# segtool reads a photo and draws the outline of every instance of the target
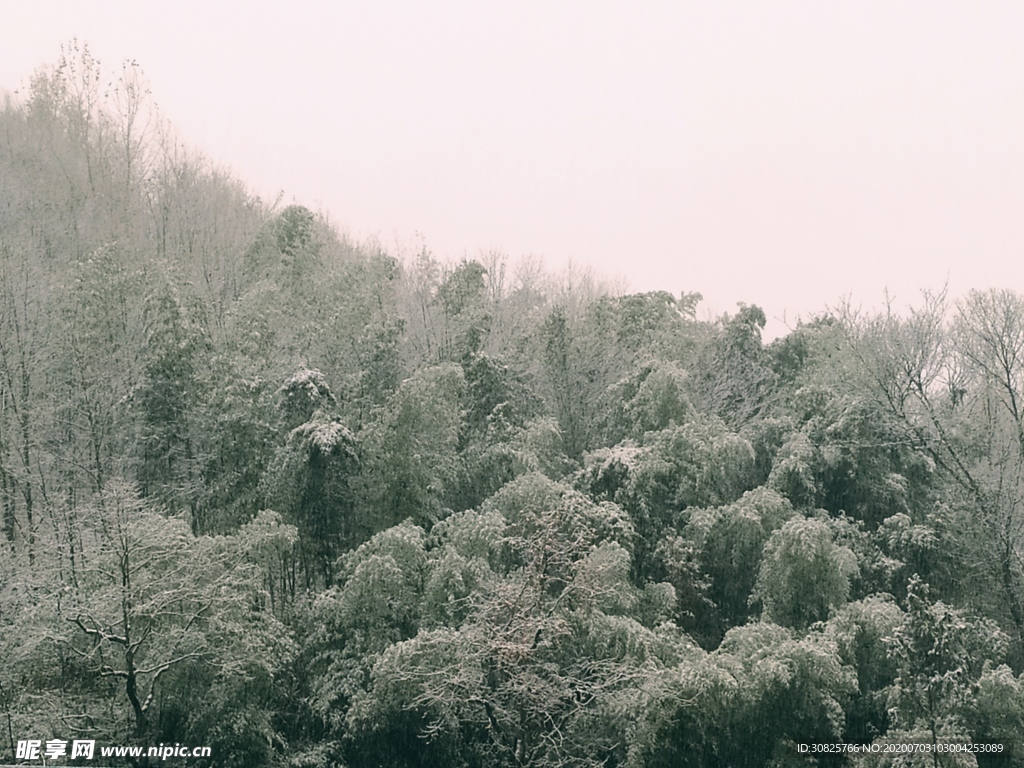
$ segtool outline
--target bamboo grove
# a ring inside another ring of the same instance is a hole
[[[792,750],[801,742],[870,743],[879,739],[1003,741],[1016,766],[1024,757],[1024,299],[1010,290],[977,291],[958,301],[926,294],[912,313],[860,313],[839,304],[766,345],[763,310],[749,304],[717,319],[699,319],[699,293],[624,293],[579,269],[551,275],[539,263],[488,252],[456,263],[352,241],[303,205],[260,200],[214,162],[181,144],[157,110],[134,63],[109,76],[84,48],[73,47],[0,108],[0,755],[30,731],[124,742],[209,744],[214,756],[195,766],[750,766],[808,764]]]

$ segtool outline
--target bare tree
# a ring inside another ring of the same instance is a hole
[[[977,564],[982,569],[994,564],[1005,607],[1012,621],[1018,643],[1024,638],[1024,435],[1024,298],[1010,291],[972,292],[950,312],[944,292],[924,295],[923,305],[901,318],[891,307],[875,317],[857,318],[846,312],[845,319],[853,341],[852,348],[870,392],[902,431],[904,441],[929,456],[941,472],[958,490],[985,547]]]

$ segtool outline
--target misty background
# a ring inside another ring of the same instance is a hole
[[[542,257],[552,269],[571,262],[626,281],[630,290],[701,291],[704,312],[732,312],[738,300],[760,304],[768,315],[767,339],[847,294],[867,308],[878,308],[887,289],[900,307],[947,283],[954,298],[972,287],[1020,286],[1021,205],[1024,56],[1019,41],[1024,11],[1018,3],[878,2],[855,3],[518,3],[513,6],[469,3],[323,3],[306,0],[285,7],[269,3],[181,2],[169,7],[126,2],[50,2],[7,8],[0,34],[0,79],[7,89],[26,86],[33,71],[77,36],[113,77],[125,58],[141,64],[160,108],[185,141],[241,177],[265,200],[308,204],[357,239],[376,238],[388,250],[415,254],[423,245],[445,261],[493,250]]]

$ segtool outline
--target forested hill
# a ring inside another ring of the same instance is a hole
[[[753,766],[789,764],[797,742],[1003,740],[1015,755],[999,766],[1024,765],[1024,297],[1008,291],[975,292],[956,304],[931,295],[910,315],[827,313],[765,346],[764,313],[752,304],[713,322],[698,320],[699,294],[617,294],[580,275],[556,276],[494,253],[452,264],[351,242],[302,205],[268,205],[215,164],[181,145],[154,110],[137,68],[127,64],[111,83],[85,51],[73,51],[0,110],[0,762],[13,762],[17,740],[89,738],[103,744],[208,744],[214,757],[185,761],[192,766]]]

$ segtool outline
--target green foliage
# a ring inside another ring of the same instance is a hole
[[[476,506],[523,470],[521,443],[528,438],[529,423],[541,412],[541,402],[532,392],[524,380],[507,366],[483,354],[472,354],[463,359],[462,365],[466,382],[466,408],[459,444],[462,471],[458,484],[446,496],[454,510]]]
[[[308,289],[312,282],[313,275],[320,263],[322,244],[318,236],[316,218],[312,212],[300,205],[291,205],[266,223],[263,231],[247,252],[245,265],[249,284],[254,284],[263,280],[270,280],[281,285],[292,294],[293,299],[301,299],[301,293]]]
[[[185,488],[187,494],[193,486],[194,454],[190,417],[200,399],[197,371],[208,343],[200,312],[175,292],[171,286],[165,286],[149,296],[143,304],[143,323],[145,338],[142,379],[133,392],[132,399],[140,419],[140,453],[139,482],[144,494],[155,496],[171,507],[195,506],[195,500],[175,490]],[[201,521],[193,520],[195,531],[202,528]]]
[[[307,675],[309,712],[304,716],[318,718],[325,726],[319,738],[343,735],[343,722],[352,699],[363,690],[377,655],[393,644],[417,635],[420,619],[420,604],[427,573],[424,531],[409,522],[379,533],[341,559],[339,584],[321,593],[312,605],[309,618],[310,630],[305,637],[303,653]]]
[[[477,261],[464,261],[443,278],[435,293],[434,303],[441,306],[443,316],[442,333],[439,343],[439,355],[441,360],[454,360],[478,353],[482,350],[490,322],[490,318],[483,304],[486,285],[485,281],[486,269]]]
[[[212,360],[203,375],[203,400],[196,410],[197,431],[194,437],[201,481],[195,495],[196,516],[202,533],[227,533],[252,518],[262,505],[261,480],[273,457],[279,434],[279,418],[270,383],[258,373],[246,370],[233,356],[223,355]]]
[[[850,701],[846,717],[845,739],[852,743],[869,743],[887,731],[890,723],[889,694],[898,673],[897,665],[888,652],[890,640],[897,629],[902,625],[904,614],[889,595],[881,594],[845,605],[832,615],[824,632],[836,642],[842,662],[856,670],[859,695]]]
[[[423,589],[426,567],[423,530],[406,522],[380,533],[343,558],[341,570],[342,589],[339,594],[338,619],[366,650],[415,635],[418,618],[418,602]]]
[[[282,389],[281,412],[286,425],[299,418],[309,418],[289,431],[285,444],[278,449],[263,478],[264,495],[270,505],[281,511],[298,528],[301,540],[300,555],[307,585],[318,581],[327,585],[332,581],[331,566],[344,547],[349,547],[369,536],[366,521],[357,517],[352,483],[359,466],[356,438],[340,419],[320,409],[320,405],[331,405],[334,399],[318,371],[302,370],[288,380]]]
[[[599,765],[622,757],[621,741],[636,710],[632,685],[677,655],[680,641],[671,630],[651,631],[629,616],[641,605],[642,595],[629,583],[629,553],[614,537],[629,537],[616,510],[584,500],[580,495],[541,476],[528,476],[515,481],[490,500],[484,513],[464,512],[435,526],[419,612],[425,624],[410,639],[398,639],[376,657],[366,689],[355,696],[347,717],[350,760],[417,766],[446,760],[465,765]]]
[[[693,417],[693,409],[685,392],[686,374],[678,367],[670,363],[665,363],[652,368],[639,385],[635,395],[626,405],[626,411],[631,423],[631,431],[633,435],[639,437],[646,433],[668,428],[674,424],[681,424]]]
[[[822,507],[835,514],[844,512],[875,527],[886,517],[896,512],[918,516],[929,502],[934,466],[930,460],[909,451],[884,414],[862,399],[839,395],[830,387],[814,384],[798,388],[791,394],[789,406],[801,424],[777,451],[768,482],[774,488],[787,495],[800,508]]]
[[[681,389],[685,376],[675,362],[693,350],[698,332],[692,317],[698,295],[683,296],[679,301],[665,291],[616,297],[601,297],[577,314],[567,306],[554,307],[539,330],[540,351],[546,394],[553,415],[558,419],[569,457],[578,460],[585,451],[616,442],[631,429],[641,433],[644,429],[666,427],[669,421],[683,418],[689,409]],[[632,399],[652,371],[655,375],[629,414],[623,413],[625,398]]]
[[[1021,752],[1024,613],[1024,409],[1024,299],[1009,290],[973,291],[954,307],[936,294],[906,314],[857,315],[845,307],[763,345],[764,312],[750,305],[710,323],[696,319],[699,294],[614,294],[576,270],[554,279],[527,258],[516,266],[495,252],[444,264],[424,245],[409,259],[348,239],[303,205],[267,206],[207,159],[180,146],[156,114],[137,65],[128,62],[111,79],[85,46],[73,45],[0,108],[0,680],[0,722],[10,734],[72,729],[109,742],[209,744],[217,765],[754,766],[790,764],[790,742],[959,737],[1007,740]]]
[[[291,376],[279,389],[279,408],[286,428],[293,429],[310,420],[316,411],[321,410],[328,411],[337,403],[321,371],[303,368]]]
[[[820,496],[818,484],[814,471],[815,451],[809,437],[801,432],[793,435],[783,444],[777,453],[767,483],[773,489],[784,495],[796,506],[802,508],[813,507]]]
[[[648,766],[765,765],[771,757],[784,755],[789,741],[835,742],[841,739],[844,703],[856,690],[851,669],[843,665],[834,642],[817,633],[801,638],[784,628],[767,624],[753,624],[731,630],[715,653],[692,655],[659,677],[650,706],[643,713],[626,765]]]
[[[967,735],[965,717],[973,701],[977,682],[991,663],[999,664],[1007,650],[1009,638],[990,621],[972,618],[964,612],[931,600],[928,585],[914,577],[909,585],[906,614],[901,625],[894,630],[888,645],[888,656],[896,663],[898,674],[890,694],[890,704],[899,730],[925,732],[931,738]]]
[[[112,688],[118,708],[130,707],[136,737],[153,737],[166,710],[185,707],[189,690],[177,677],[194,669],[219,685],[235,685],[252,675],[272,676],[292,652],[290,640],[262,601],[260,568],[249,553],[278,538],[287,544],[290,533],[270,519],[243,538],[195,538],[182,520],[164,517],[146,505],[125,484],[111,483],[99,498],[93,525],[83,532],[83,553],[87,558],[65,610],[68,627],[59,641],[97,675],[117,683]]]
[[[673,362],[655,360],[640,366],[629,375],[610,387],[603,397],[603,404],[605,412],[603,429],[606,444],[616,444],[626,437],[641,439],[646,432],[657,431],[693,420],[696,416],[686,391],[687,374]]]
[[[638,534],[635,552],[635,576],[638,581],[647,580],[654,572],[653,550],[666,532],[685,524],[684,510],[690,507],[722,505],[734,501],[750,488],[754,466],[754,452],[749,442],[729,430],[717,419],[702,419],[646,434],[641,446],[627,440],[613,448],[595,451],[587,456],[584,468],[576,478],[576,485],[594,497],[615,502],[631,515]]]
[[[988,665],[979,677],[965,716],[974,743],[1002,742],[1011,758],[1003,763],[1015,767],[1024,762],[1021,750],[1024,745],[1024,687],[1019,676],[1015,676],[1010,668],[1004,664],[997,667]],[[987,762],[996,762],[991,760],[985,762],[979,755],[978,764],[982,766]]]
[[[856,558],[850,550],[836,545],[828,525],[819,519],[798,517],[791,519],[771,535],[764,547],[764,555],[757,578],[755,595],[763,603],[763,618],[785,626],[800,629],[828,618],[830,611],[845,604],[849,596],[850,579],[857,570]]]
[[[547,541],[544,537],[537,538],[541,531],[550,529],[551,535],[573,542],[575,546],[592,545],[601,540],[615,541],[627,551],[631,551],[635,533],[629,517],[617,505],[607,502],[595,503],[582,494],[562,484],[554,482],[538,473],[523,476],[508,484],[486,502],[482,511],[499,513],[519,536],[534,542]],[[552,546],[560,546],[556,540]]]
[[[360,436],[367,458],[367,488],[381,522],[397,521],[409,517],[420,522],[435,521],[443,517],[444,502],[459,478],[461,463],[457,451],[463,424],[463,408],[466,386],[463,370],[450,362],[419,371],[401,385],[382,410],[377,421],[368,425]]]
[[[739,312],[734,317],[724,316],[703,345],[695,363],[692,387],[699,409],[722,418],[731,428],[739,429],[765,413],[773,398],[777,375],[772,370],[770,357],[762,345],[761,332],[767,322],[764,313],[758,306],[746,306],[741,304]]]
[[[481,559],[496,567],[506,533],[507,523],[504,515],[493,509],[489,511],[478,512],[469,510],[453,514],[433,527],[431,537],[440,545],[449,547],[464,558]]]
[[[699,624],[684,621],[683,626],[692,627],[705,644],[716,645],[728,629],[745,623],[750,613],[750,601],[762,560],[762,552],[768,537],[795,513],[783,496],[763,488],[746,493],[733,504],[710,510],[694,511],[683,535],[695,543],[696,560],[701,574],[707,581],[704,594],[713,605]]]
[[[855,690],[854,672],[843,664],[835,644],[826,637],[814,634],[799,638],[780,628],[766,624],[756,624],[731,630],[716,653],[722,662],[739,668],[734,674],[746,690],[750,703],[739,708],[741,729],[748,730],[749,736],[743,739],[743,751],[751,751],[760,742],[764,745],[762,754],[771,754],[781,738],[802,739],[823,742],[839,739],[844,723],[843,703]]]
[[[595,433],[593,401],[594,387],[592,383],[599,375],[598,369],[580,370],[591,362],[576,351],[577,342],[564,310],[556,309],[547,318],[542,329],[545,371],[554,413],[563,435],[568,455],[575,459],[591,446]],[[585,381],[587,385],[583,390],[578,389]]]
[[[293,257],[301,251],[314,247],[314,227],[315,219],[313,213],[301,205],[291,205],[284,209],[275,222],[273,228],[278,250],[287,256]]]
[[[566,454],[562,434],[555,420],[549,417],[540,417],[525,424],[523,429],[517,433],[511,444],[516,474],[531,472],[538,472],[553,480],[557,480],[566,476],[575,466]]]

